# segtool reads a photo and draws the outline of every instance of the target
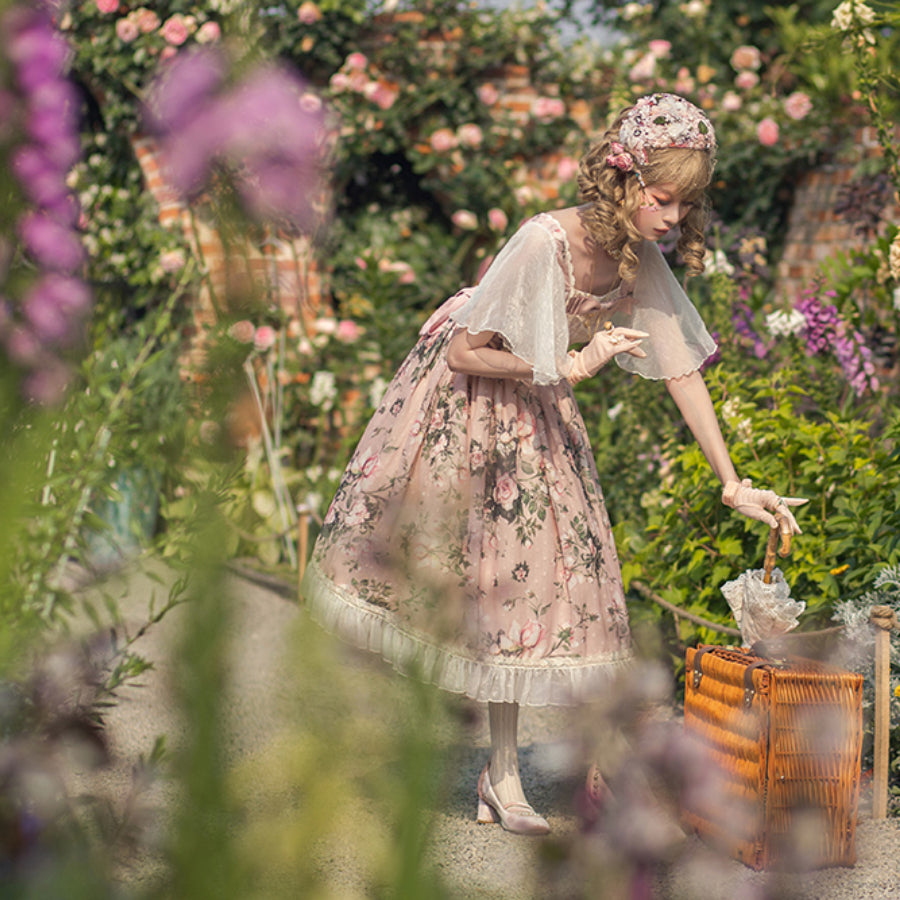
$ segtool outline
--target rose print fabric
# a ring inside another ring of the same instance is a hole
[[[480,701],[515,701],[525,705],[568,704],[602,689],[631,659],[631,641],[618,562],[598,476],[582,419],[566,380],[539,385],[453,373],[445,363],[446,346],[459,326],[449,315],[467,304],[473,289],[466,289],[448,301],[423,328],[420,339],[401,366],[353,455],[323,524],[303,586],[304,599],[324,626],[359,646],[376,651],[398,668]],[[574,324],[584,310],[597,311],[618,301],[618,295],[600,299],[574,290],[566,234],[551,216],[540,216],[558,250],[556,263],[562,267],[566,309]]]

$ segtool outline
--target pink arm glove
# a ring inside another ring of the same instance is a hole
[[[579,351],[572,350],[568,354],[573,363],[566,377],[570,385],[574,385],[581,381],[594,375],[616,355],[625,352],[638,357],[645,357],[646,353],[639,347],[641,339],[648,337],[648,333],[630,328],[618,327],[597,331],[589,342]]]
[[[725,484],[722,493],[722,500],[724,504],[747,516],[764,522],[771,527],[777,527],[778,523],[773,513],[777,512],[784,520],[791,533],[800,535],[801,531],[789,507],[805,504],[807,500],[803,498],[780,497],[773,491],[753,488],[751,479],[745,479],[740,482],[730,481]]]

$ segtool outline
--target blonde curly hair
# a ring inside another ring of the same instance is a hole
[[[615,258],[621,257],[618,274],[625,281],[632,280],[636,275],[639,264],[637,249],[643,240],[633,223],[634,216],[645,201],[641,182],[635,171],[627,172],[607,164],[606,159],[612,152],[611,144],[618,141],[621,124],[629,110],[624,110],[608,130],[589,149],[580,161],[577,177],[580,201],[588,206],[583,215],[583,222],[592,239]],[[640,165],[640,176],[646,185],[668,183],[673,185],[679,198],[694,205],[681,221],[677,248],[685,262],[690,276],[703,273],[706,247],[704,232],[709,216],[709,203],[706,193],[715,165],[715,151],[672,147],[646,149],[648,163]]]

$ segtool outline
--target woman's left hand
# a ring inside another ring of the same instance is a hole
[[[725,484],[722,494],[722,500],[724,504],[749,517],[767,523],[771,528],[778,527],[778,521],[773,513],[778,513],[783,519],[792,534],[800,534],[801,530],[796,521],[790,507],[799,506],[809,502],[804,498],[782,497],[770,490],[752,488],[751,479],[744,479],[740,482],[730,481]]]

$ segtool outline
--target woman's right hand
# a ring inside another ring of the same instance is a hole
[[[581,381],[594,375],[616,355],[623,352],[641,358],[646,357],[646,353],[640,348],[641,340],[650,336],[646,332],[623,327],[608,327],[596,332],[590,342],[579,351],[571,350],[568,355],[572,360],[572,365],[566,377],[570,385],[574,385]]]

